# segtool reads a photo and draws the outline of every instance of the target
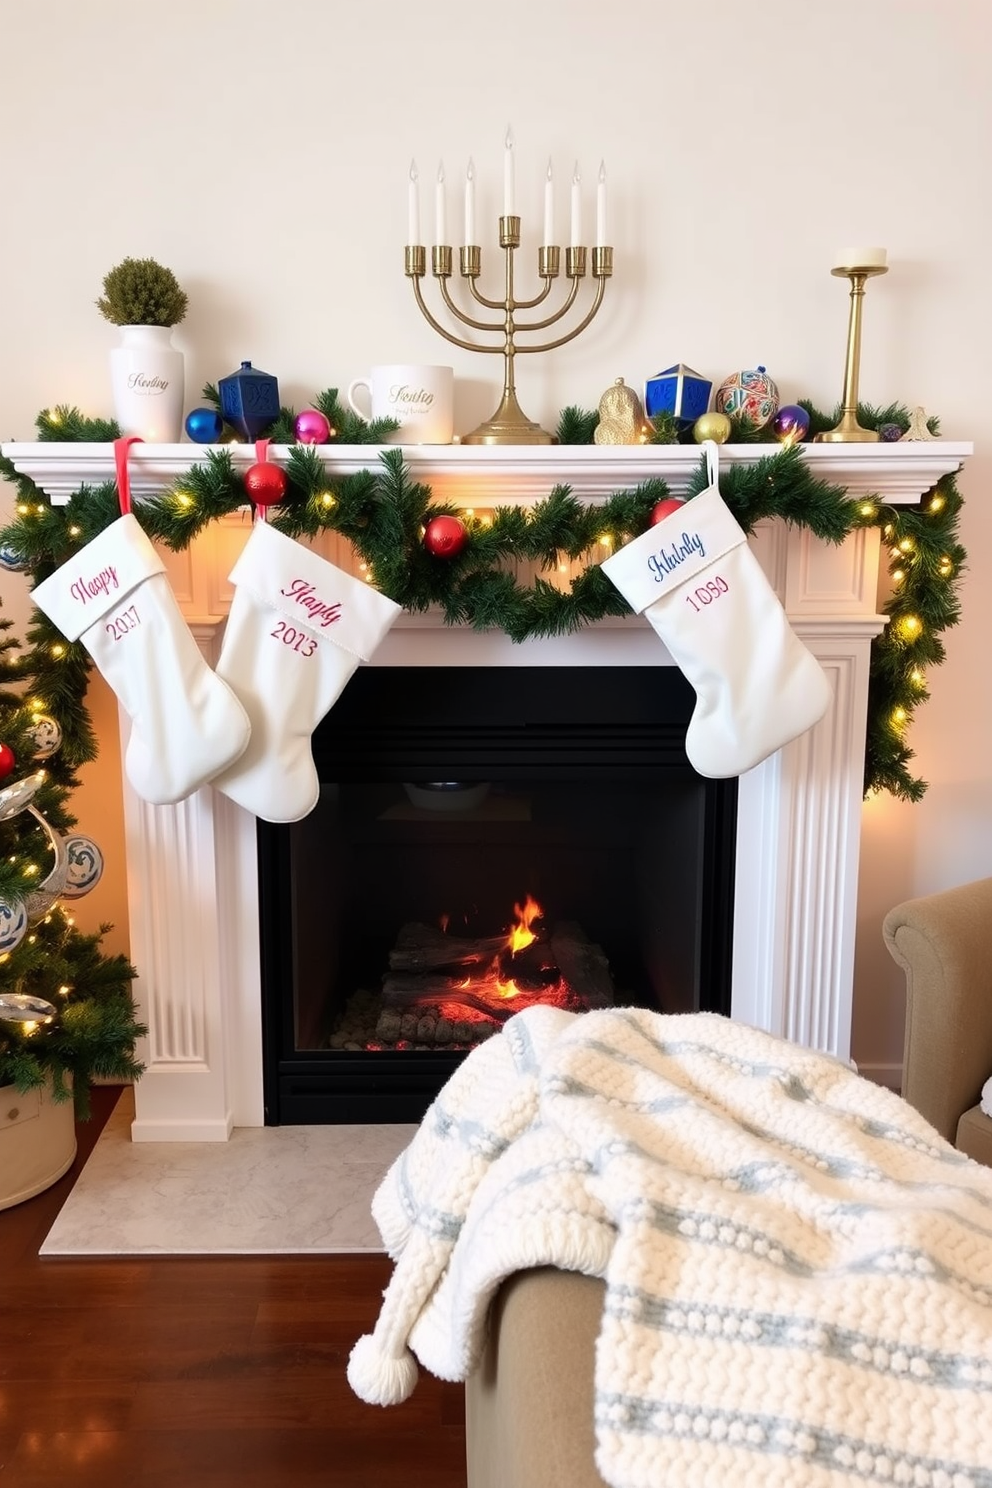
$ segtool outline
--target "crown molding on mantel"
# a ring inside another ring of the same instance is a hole
[[[485,506],[527,504],[547,496],[555,484],[567,484],[578,498],[595,502],[653,477],[664,480],[674,496],[683,495],[700,458],[700,448],[691,445],[573,446],[406,446],[401,446],[411,477],[429,485],[440,500]],[[972,442],[939,440],[859,444],[809,444],[802,447],[813,475],[845,488],[851,497],[872,495],[888,504],[911,504],[974,452]],[[28,476],[58,505],[64,505],[81,486],[98,486],[116,477],[112,443],[11,442],[0,447],[19,473]],[[256,459],[254,445],[134,444],[129,459],[132,495],[141,500],[171,485],[211,449],[228,448],[237,469],[246,470]],[[330,479],[368,468],[388,446],[316,446]],[[721,459],[750,464],[776,451],[771,444],[723,445]],[[293,446],[271,445],[270,458],[284,464]]]

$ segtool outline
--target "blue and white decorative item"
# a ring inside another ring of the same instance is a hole
[[[239,371],[219,380],[218,388],[223,419],[240,433],[246,441],[253,442],[260,438],[280,414],[278,383],[275,377],[253,368],[250,361],[243,361]]]
[[[14,548],[9,545],[0,545],[0,569],[6,572],[15,573],[26,571],[28,565],[20,553]]]
[[[647,380],[645,387],[645,411],[648,419],[665,411],[684,423],[692,423],[707,410],[713,384],[685,364],[679,363]]]
[[[194,442],[202,444],[212,444],[220,442],[223,429],[223,419],[216,409],[209,407],[199,407],[192,410],[186,417],[184,426],[187,436]]]
[[[104,860],[101,850],[93,840],[83,835],[75,834],[64,838],[68,861],[68,871],[62,897],[68,900],[74,900],[82,897],[93,889],[101,879],[104,868]]]

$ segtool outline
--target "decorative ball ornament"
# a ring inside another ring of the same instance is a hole
[[[652,510],[650,521],[652,526],[656,525],[670,515],[684,507],[684,501],[674,498],[666,498],[656,503]]]
[[[275,464],[265,462],[252,465],[245,474],[245,485],[250,498],[254,505],[261,507],[277,504],[283,499],[287,486],[287,479],[283,470]]]
[[[62,897],[68,900],[74,900],[82,897],[93,889],[101,879],[104,869],[104,858],[98,845],[86,836],[75,834],[64,838],[68,861],[68,870]]]
[[[0,743],[0,780],[6,779],[12,772],[16,764],[16,758],[12,750],[6,744]]]
[[[33,1025],[53,1023],[58,1014],[56,1006],[44,999],[29,994],[4,992],[0,994],[0,1020],[25,1023]]]
[[[15,949],[28,930],[28,918],[24,901],[14,899],[8,900],[0,896],[0,955],[6,954]]]
[[[777,439],[784,443],[792,444],[804,440],[808,433],[810,421],[808,412],[799,405],[782,405],[771,421],[771,429]]]
[[[459,518],[445,514],[439,514],[428,521],[425,527],[423,542],[425,548],[432,556],[447,560],[455,557],[462,552],[468,541],[468,528]]]
[[[194,408],[187,416],[184,425],[188,437],[193,441],[202,444],[220,443],[223,430],[223,419],[216,409],[208,407]]]
[[[903,436],[903,431],[900,425],[896,423],[884,423],[879,425],[878,432],[880,441],[885,442],[898,442]]]
[[[26,572],[28,566],[22,555],[15,549],[8,545],[1,545],[0,550],[0,570],[12,573]]]
[[[693,438],[695,442],[702,443],[707,440],[711,440],[718,444],[723,444],[730,438],[732,431],[731,419],[725,414],[718,412],[709,412],[701,415],[693,425]]]
[[[30,733],[35,745],[34,758],[38,760],[45,760],[55,754],[62,742],[62,729],[56,720],[49,715],[41,713],[35,716],[30,729]]]
[[[294,433],[297,442],[306,445],[323,444],[329,442],[331,431],[330,422],[322,412],[316,409],[308,409],[301,412],[294,421]]]
[[[779,409],[779,397],[778,388],[762,365],[754,369],[744,369],[730,375],[722,382],[715,395],[715,404],[718,412],[746,419],[757,428],[763,428]]]

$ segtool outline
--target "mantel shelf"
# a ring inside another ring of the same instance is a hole
[[[673,495],[683,495],[701,456],[697,445],[586,446],[401,446],[412,478],[429,484],[439,499],[483,506],[531,503],[548,495],[554,484],[568,485],[579,499],[595,502],[650,478],[664,479]],[[873,495],[890,504],[913,504],[944,475],[957,469],[973,451],[972,442],[938,440],[866,444],[810,444],[802,447],[814,475],[845,488],[852,497]],[[58,505],[64,505],[82,485],[93,487],[114,479],[113,445],[108,443],[12,442],[0,447],[19,473],[30,477]],[[163,490],[215,447],[184,444],[132,445],[129,460],[132,492],[138,500]],[[330,445],[317,448],[330,480],[373,465],[385,447]],[[723,460],[750,463],[775,452],[770,444],[724,445]],[[237,468],[246,469],[256,460],[253,444],[227,445]],[[271,445],[269,458],[284,464],[292,446]]]

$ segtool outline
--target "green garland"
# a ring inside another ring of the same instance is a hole
[[[434,501],[429,486],[410,480],[400,449],[382,451],[371,467],[339,478],[327,474],[314,448],[294,444],[286,464],[287,494],[269,516],[286,535],[306,538],[331,529],[349,540],[377,588],[411,612],[439,606],[447,623],[504,632],[515,641],[566,634],[606,617],[630,614],[627,605],[593,559],[605,543],[614,550],[647,528],[654,504],[669,494],[663,480],[649,480],[588,507],[559,485],[529,511],[500,506],[487,521],[465,517],[463,507]],[[904,739],[916,707],[927,698],[926,669],[944,660],[940,633],[960,619],[956,584],[967,556],[956,538],[961,501],[954,475],[944,476],[916,507],[890,507],[871,499],[851,500],[842,489],[812,476],[799,446],[778,446],[752,464],[730,464],[721,475],[721,495],[746,533],[765,518],[779,518],[836,544],[857,528],[880,527],[889,552],[894,591],[884,610],[890,621],[872,648],[865,786],[916,801],[927,787],[907,769],[913,753]],[[57,509],[33,484],[0,460],[0,471],[19,485],[18,519],[0,533],[0,540],[40,580],[116,519],[119,511],[115,484],[82,490]],[[142,525],[151,537],[182,551],[211,522],[251,503],[228,450],[210,450],[168,489],[141,505]],[[425,523],[440,512],[463,517],[471,539],[458,557],[442,561],[429,554],[421,540]],[[513,571],[522,559],[554,572],[563,559],[587,561],[565,593],[541,576],[525,586]],[[560,416],[559,442],[589,443],[597,417],[571,407]],[[34,625],[42,644],[62,645],[74,679],[84,674],[88,658],[39,616]],[[895,404],[886,409],[858,408],[864,426],[910,422],[907,409]],[[314,402],[344,425],[336,390],[331,389]],[[76,427],[86,439],[87,422],[71,410],[60,410],[60,428]],[[812,434],[837,421],[807,405]],[[742,442],[772,437],[737,422],[733,438]],[[83,709],[76,682],[61,688],[65,707]],[[663,419],[654,427],[655,442],[671,442],[675,425]],[[702,460],[689,486],[693,496],[706,484]]]

